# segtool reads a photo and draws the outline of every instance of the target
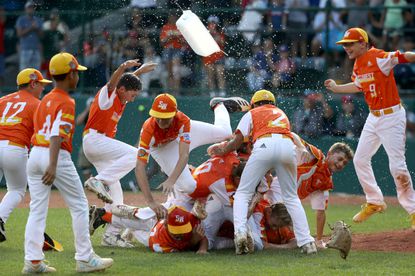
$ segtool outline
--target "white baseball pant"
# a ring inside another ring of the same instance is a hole
[[[152,228],[154,227],[157,222],[157,218],[155,217],[143,220],[141,219],[133,219],[121,218],[117,216],[113,215],[112,218],[112,225],[117,228],[127,228],[133,231],[134,237],[141,243],[148,248],[149,244],[149,239]]]
[[[46,223],[51,186],[47,186],[42,183],[42,177],[49,164],[49,148],[35,147],[32,148],[29,156],[27,168],[28,181],[31,199],[30,206],[30,210],[25,232],[25,260],[44,260],[44,255],[42,249],[44,241],[44,234]],[[70,210],[72,221],[72,228],[75,240],[75,259],[81,261],[88,261],[93,251],[90,239],[89,230],[89,223],[88,204],[81,181],[74,165],[71,159],[71,155],[68,151],[60,149],[59,154],[56,173],[56,178],[53,185],[58,189]]]
[[[390,170],[396,186],[398,199],[403,208],[410,214],[415,213],[415,194],[411,177],[407,167],[405,158],[406,120],[406,113],[403,107],[399,110],[391,114],[377,117],[370,113],[367,119],[361,134],[354,158],[353,160],[357,176],[366,196],[366,202],[379,205],[384,203],[383,195],[376,181],[371,163],[372,156],[376,153],[382,144],[388,156]]]
[[[253,150],[251,155],[242,174],[240,183],[234,198],[234,219],[235,233],[247,233],[247,221],[248,205],[249,201],[252,197],[259,182],[268,170],[275,169],[281,185],[282,198],[285,204],[287,209],[293,220],[293,225],[298,247],[315,240],[311,236],[305,212],[297,194],[297,185],[296,178],[297,174],[296,155],[296,151],[294,143],[290,139],[286,138],[279,134],[272,134],[272,137],[262,138],[258,139],[254,144]]]
[[[135,168],[138,149],[125,143],[98,133],[96,130],[90,129],[83,139],[83,149],[86,157],[94,166],[98,173],[95,177],[108,185],[110,194],[113,200],[113,204],[105,204],[105,210],[110,211],[113,205],[123,204],[123,192],[120,180],[122,178],[132,170]],[[106,229],[106,233],[117,234],[122,230],[109,225]]]
[[[190,147],[190,151],[200,146],[223,141],[232,136],[232,132],[229,114],[223,104],[219,104],[214,110],[215,117],[214,124],[191,120],[191,127],[190,134],[191,140]],[[177,139],[159,147],[151,147],[150,150],[151,155],[160,166],[162,171],[168,175],[170,175],[174,169],[179,158],[178,151],[179,153],[179,141]],[[192,193],[196,187],[196,182],[192,176],[187,165],[175,183],[175,189],[180,192],[187,194]]]
[[[6,180],[7,192],[0,204],[0,217],[5,223],[13,210],[20,203],[24,196],[26,191],[27,181],[26,168],[28,156],[28,152],[27,148],[22,148],[17,146],[9,145],[9,140],[0,140],[0,181],[4,175]]]

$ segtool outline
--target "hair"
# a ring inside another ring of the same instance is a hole
[[[18,85],[18,89],[20,90],[28,88],[30,83],[26,83],[24,84]]]
[[[58,75],[52,75],[52,78],[56,81],[64,81],[67,76],[70,72],[67,73]]]
[[[274,105],[276,104],[272,101],[264,100],[256,102],[252,105],[258,106],[267,105],[265,104],[270,104]]]
[[[341,142],[337,142],[330,147],[329,152],[334,153],[338,152],[343,153],[345,154],[347,159],[350,160],[352,160],[354,156],[354,152],[348,144]]]
[[[286,207],[283,203],[277,203],[271,206],[271,217],[275,218],[277,222],[278,227],[281,227],[288,226],[292,225],[292,219]]]
[[[132,73],[124,73],[121,77],[117,85],[117,88],[124,86],[126,90],[140,90],[142,89],[142,85],[141,80],[137,76]]]
[[[241,176],[244,169],[246,165],[246,161],[240,161],[238,165],[232,172],[232,177],[239,177]]]

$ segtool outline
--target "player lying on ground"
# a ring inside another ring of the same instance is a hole
[[[30,141],[33,134],[33,118],[40,101],[39,99],[44,87],[52,81],[43,78],[42,74],[38,70],[31,68],[27,68],[18,73],[16,81],[19,90],[15,92],[0,98],[0,112],[2,116],[0,120],[0,181],[5,175],[7,191],[0,204],[0,242],[6,241],[5,225],[11,213],[21,201],[25,195],[27,183],[27,177],[26,168],[28,157],[28,153],[31,143]]]
[[[120,183],[120,179],[130,172],[135,167],[137,151],[137,148],[115,139],[118,123],[123,113],[128,102],[132,102],[141,90],[141,83],[139,76],[154,70],[156,64],[152,63],[147,63],[142,65],[136,60],[128,60],[121,64],[112,75],[108,83],[98,91],[91,105],[88,119],[83,134],[83,149],[86,157],[94,166],[98,173],[95,177],[89,178],[84,184],[87,189],[95,193],[106,203],[105,208],[110,211],[112,204],[123,204],[123,191]],[[104,233],[101,245],[108,246],[131,247],[132,245],[124,241],[120,236],[120,229],[109,226]],[[130,74],[125,71],[135,67],[140,67]]]
[[[168,210],[167,219],[157,220],[153,215],[149,218],[144,218],[145,210],[135,207],[119,205],[113,208],[113,212],[107,212],[102,208],[97,208],[91,205],[90,214],[90,226],[92,231],[102,225],[109,223],[118,227],[123,227],[128,228],[132,231],[135,238],[146,247],[150,248],[153,252],[162,253],[167,253],[190,250],[196,250],[199,246],[203,248],[207,247],[207,243],[200,219],[196,217],[193,213],[186,211],[186,209],[180,206],[172,205]]]
[[[299,138],[294,132],[293,134],[297,141],[297,158],[298,162],[297,173],[298,196],[302,200],[306,198],[310,199],[312,209],[316,211],[316,243],[319,248],[326,248],[322,239],[326,218],[325,211],[328,205],[329,190],[333,189],[332,173],[342,171],[349,161],[353,159],[353,151],[346,143],[336,143],[332,145],[325,156],[321,150]],[[270,188],[264,196],[273,204],[283,201],[281,195],[280,185],[277,177],[275,177],[271,184]]]
[[[354,163],[357,176],[366,196],[367,203],[362,206],[362,210],[353,217],[353,221],[358,223],[366,220],[373,214],[384,211],[386,207],[382,193],[376,181],[371,162],[372,157],[382,144],[388,156],[390,171],[395,183],[399,202],[411,217],[411,227],[415,232],[415,193],[412,180],[405,161],[406,113],[402,105],[394,77],[393,68],[400,63],[415,63],[415,53],[407,51],[403,54],[399,51],[389,52],[369,46],[368,34],[361,28],[351,28],[345,32],[343,39],[336,43],[342,45],[350,60],[355,59],[352,77],[352,82],[338,86],[334,80],[329,79],[324,82],[327,89],[335,93],[354,93],[363,92],[370,111],[361,134],[354,159]]]
[[[302,248],[305,253],[309,254],[316,253],[317,251],[314,239],[310,234],[309,228],[305,212],[297,195],[296,174],[297,176],[297,165],[294,142],[290,130],[290,124],[288,119],[284,112],[275,106],[276,103],[274,95],[269,91],[265,90],[260,90],[255,93],[251,99],[252,109],[242,117],[232,139],[224,148],[218,147],[212,153],[216,155],[222,155],[239,148],[243,142],[245,137],[251,137],[253,142],[253,150],[241,177],[241,181],[235,194],[234,211],[235,239],[236,254],[243,254],[251,252],[249,247],[250,233],[247,224],[248,205],[254,194],[257,186],[259,182],[270,169],[274,169],[279,177],[282,187],[282,193],[284,202],[293,220],[293,224],[298,246]]]
[[[189,194],[195,191],[196,185],[195,179],[193,178],[187,165],[190,151],[202,145],[209,144],[225,140],[231,136],[232,131],[230,121],[229,112],[240,111],[246,110],[250,106],[247,102],[240,98],[214,98],[211,102],[211,106],[214,111],[215,117],[214,124],[191,120],[185,114],[178,110],[176,99],[170,94],[165,93],[157,96],[154,101],[151,109],[149,113],[151,117],[144,122],[141,132],[136,167],[136,174],[137,182],[143,192],[148,206],[155,211],[159,218],[165,216],[166,211],[164,207],[154,201],[150,191],[148,180],[145,169],[150,154],[160,166],[162,171],[168,175],[167,180],[162,183],[163,191],[169,193],[174,190],[185,194]]]

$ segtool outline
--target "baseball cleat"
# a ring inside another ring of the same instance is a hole
[[[111,267],[113,263],[113,259],[109,258],[102,258],[97,255],[93,252],[88,261],[76,261],[76,271],[80,273],[91,272],[99,271],[103,271],[106,269]]]
[[[240,255],[248,253],[248,246],[247,235],[246,233],[238,232],[236,233],[235,234],[234,242],[235,244],[235,253],[238,255]]]
[[[33,264],[32,261],[25,260],[23,269],[22,270],[22,274],[26,274],[43,273],[52,273],[56,272],[56,269],[54,267],[50,267],[45,261],[40,261],[39,263]]]
[[[221,103],[225,106],[229,113],[240,112],[244,112],[250,110],[251,107],[249,103],[244,99],[240,97],[232,97],[226,98],[216,97],[211,99],[210,104],[211,109],[214,110],[214,109],[217,105],[217,104]]]
[[[122,239],[120,234],[116,234],[116,235],[108,233],[105,233],[101,242],[101,245],[109,247],[114,247],[129,248],[133,248],[134,246],[134,245]]]
[[[108,223],[102,219],[102,217],[106,212],[104,208],[98,208],[94,205],[91,205],[89,211],[89,228],[90,236],[92,236],[93,235],[95,230],[102,225],[103,227]]]
[[[414,232],[415,230],[415,213],[414,213],[410,215],[411,219],[411,227]]]
[[[93,177],[90,177],[84,184],[85,188],[90,191],[96,194],[97,194],[98,198],[100,199],[106,203],[112,204],[113,202],[112,198],[109,193],[109,187],[101,181]]]
[[[6,233],[5,228],[4,224],[5,225],[4,221],[0,218],[0,242],[4,242],[6,239]]]
[[[205,209],[205,204],[200,200],[195,200],[195,202],[192,209],[191,213],[201,220],[202,220],[206,219],[208,215]]]
[[[312,254],[316,254],[317,252],[317,248],[315,242],[310,242],[302,246],[301,247],[301,253],[303,253],[308,255]]]
[[[247,236],[247,253],[254,253],[255,246],[254,241],[253,239],[250,231],[248,231]]]
[[[370,203],[367,203],[361,206],[362,210],[353,217],[353,221],[356,223],[360,223],[365,221],[371,216],[376,213],[381,213],[385,211],[387,207],[386,204],[380,205],[378,205]]]
[[[140,208],[136,207],[127,205],[120,204],[122,205],[117,205],[113,206],[111,211],[113,215],[124,218],[133,219],[137,219],[137,217],[135,217],[135,215],[139,209]]]

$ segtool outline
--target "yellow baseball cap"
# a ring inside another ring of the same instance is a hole
[[[167,93],[162,93],[164,94],[159,94],[154,100],[151,110],[149,111],[149,115],[152,117],[162,119],[166,119],[171,118],[175,116],[177,112],[177,102],[174,96],[171,95]]]
[[[49,66],[49,70],[52,76],[53,75],[59,75],[66,74],[72,71],[83,71],[87,70],[87,67],[80,65],[74,56],[68,53],[63,52],[58,54],[54,55],[50,61]]]
[[[276,101],[275,98],[272,92],[262,89],[264,90],[260,90],[254,93],[253,97],[251,99],[251,104],[254,104],[258,102],[265,101],[270,101],[274,103],[275,105]]]
[[[368,36],[365,30],[364,30],[360,28],[349,28],[345,33],[342,40],[336,42],[336,44],[341,44],[355,42],[364,42],[368,43]]]
[[[43,76],[40,71],[37,70],[33,68],[27,68],[19,72],[16,79],[17,85],[21,85],[30,83],[32,81],[37,81],[42,83],[46,83],[48,84],[53,82],[49,80],[43,78]]]

